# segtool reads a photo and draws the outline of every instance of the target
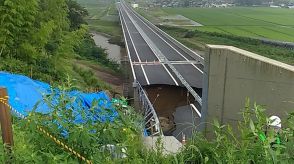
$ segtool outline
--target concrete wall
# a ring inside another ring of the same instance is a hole
[[[236,121],[241,119],[240,110],[244,109],[246,98],[250,98],[251,102],[255,102],[260,105],[265,105],[268,115],[277,115],[282,118],[286,118],[286,112],[294,112],[294,67],[250,52],[229,46],[224,46],[208,45],[207,48],[205,58],[204,78],[203,101],[203,106],[202,115],[204,115],[204,121],[212,121],[212,118],[218,118],[221,123],[229,123],[234,126],[236,125]]]

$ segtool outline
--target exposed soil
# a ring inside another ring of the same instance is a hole
[[[116,93],[122,94],[123,88],[123,77],[117,73],[113,71],[102,67],[95,63],[89,62],[90,61],[79,60],[75,60],[74,63],[81,67],[85,69],[90,69],[97,77],[99,79],[109,84],[113,89]]]

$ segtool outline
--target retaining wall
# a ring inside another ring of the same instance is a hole
[[[217,118],[222,124],[228,123],[236,127],[237,121],[242,119],[240,112],[244,107],[247,96],[252,101],[265,106],[267,114],[280,116],[282,119],[287,117],[287,112],[294,112],[294,67],[250,52],[244,50],[229,46],[207,45],[205,57],[204,79],[203,98],[203,106],[202,113],[204,121],[212,122],[213,118]]]

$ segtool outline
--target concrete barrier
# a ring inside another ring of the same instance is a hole
[[[147,149],[155,151],[161,151],[157,148],[162,146],[163,149],[162,152],[165,155],[174,155],[179,152],[180,152],[183,146],[181,142],[178,141],[175,137],[171,136],[157,136],[153,137],[144,137],[143,139],[143,143]]]
[[[264,106],[268,115],[276,115],[286,119],[287,113],[294,112],[294,67],[250,52],[230,46],[207,45],[205,60],[204,76],[203,101],[202,115],[204,116],[202,121],[207,121],[211,122],[213,118],[217,118],[223,124],[230,124],[236,126],[237,121],[242,119],[241,110],[244,109],[246,98],[249,98],[251,101]]]

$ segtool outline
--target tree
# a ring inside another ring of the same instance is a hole
[[[47,73],[45,74],[54,72],[52,76],[57,77],[56,72],[60,71],[62,66],[55,61],[62,61],[58,60],[65,57],[74,56],[75,50],[79,45],[85,36],[87,28],[81,25],[84,23],[83,17],[87,14],[86,10],[70,0],[0,0],[0,58],[7,59],[14,59],[23,62],[23,64],[31,67],[34,66]],[[45,64],[48,68],[43,68]]]
[[[189,0],[184,0],[184,4],[183,5],[184,7],[188,7],[189,5]]]
[[[70,22],[70,28],[74,30],[79,28],[82,24],[86,24],[84,17],[88,16],[88,11],[83,7],[75,1],[69,0],[67,2],[67,4],[69,9],[68,18]]]
[[[34,29],[35,16],[37,13],[37,9],[38,5],[37,0],[25,0],[27,1],[19,0],[1,0],[0,3],[0,57],[5,56],[16,57],[18,48],[28,47],[21,44],[26,44],[27,37],[30,37]]]

